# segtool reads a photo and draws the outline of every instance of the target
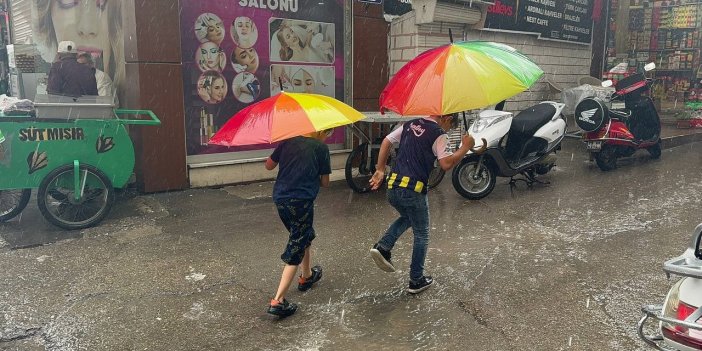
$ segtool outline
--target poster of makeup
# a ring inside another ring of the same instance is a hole
[[[275,145],[255,145],[230,148],[206,144],[210,137],[236,113],[251,104],[283,91],[321,94],[343,100],[344,84],[344,24],[343,1],[282,0],[242,0],[238,1],[202,0],[181,2],[181,27],[187,148],[187,156],[270,149]],[[344,133],[340,127],[328,141],[331,145],[344,143]]]

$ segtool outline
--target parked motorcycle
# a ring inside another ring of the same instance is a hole
[[[661,154],[661,141],[660,137],[661,127],[660,119],[651,97],[641,95],[649,90],[651,80],[646,78],[643,73],[638,73],[620,80],[615,87],[616,91],[608,101],[593,97],[584,99],[576,106],[575,115],[577,124],[584,132],[583,140],[599,168],[603,171],[607,171],[617,168],[617,158],[632,156],[638,149],[647,149],[653,158],[659,158]],[[649,63],[644,68],[646,72],[655,69],[655,63]],[[612,86],[612,80],[603,82],[603,86]]]
[[[560,148],[560,144],[565,134],[566,123],[562,114],[565,104],[547,101],[531,107],[514,116],[512,113],[494,110],[487,110],[480,112],[478,117],[469,128],[469,133],[477,140],[486,139],[489,147],[481,156],[471,152],[454,168],[452,176],[453,185],[457,192],[466,198],[473,200],[484,198],[494,189],[497,177],[510,177],[510,184],[514,185],[517,180],[525,181],[529,187],[538,181],[535,176],[547,174],[555,165],[555,157],[551,154]],[[515,179],[516,175],[522,175],[524,178]]]
[[[695,228],[691,245],[682,255],[665,262],[663,268],[668,276],[672,274],[682,276],[680,280],[676,282],[667,294],[663,305],[648,305],[641,308],[644,315],[638,324],[638,335],[648,344],[657,350],[674,351],[687,351],[702,350],[702,223]],[[652,336],[645,334],[644,328],[651,319],[659,322],[658,330],[661,334]]]

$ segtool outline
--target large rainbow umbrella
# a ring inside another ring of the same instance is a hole
[[[526,90],[542,76],[543,72],[533,61],[510,46],[492,42],[469,41],[453,43],[429,50],[421,54],[401,68],[384,89],[380,97],[380,111],[390,110],[403,115],[441,115],[481,108],[497,103]]]
[[[224,146],[237,146],[272,143],[294,137],[341,126],[353,123],[366,117],[351,107],[333,98],[321,95],[300,93],[291,93],[283,92],[251,105],[237,113],[210,139],[209,143]]]

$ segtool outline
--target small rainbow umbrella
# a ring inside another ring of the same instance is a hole
[[[300,93],[291,93],[284,92],[268,98],[251,105],[237,113],[210,139],[209,143],[224,146],[237,146],[272,143],[298,136],[353,123],[366,117],[351,107],[333,98],[321,95]]]
[[[429,50],[421,54],[401,68],[384,89],[380,97],[380,111],[390,110],[403,115],[441,115],[481,108],[502,101],[527,89],[543,75],[543,71],[527,57],[510,46],[493,42],[475,41],[453,43]]]

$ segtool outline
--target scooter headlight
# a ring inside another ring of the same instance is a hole
[[[477,118],[473,124],[472,132],[474,133],[478,133],[482,132],[485,128],[487,128],[489,122],[487,119]]]

